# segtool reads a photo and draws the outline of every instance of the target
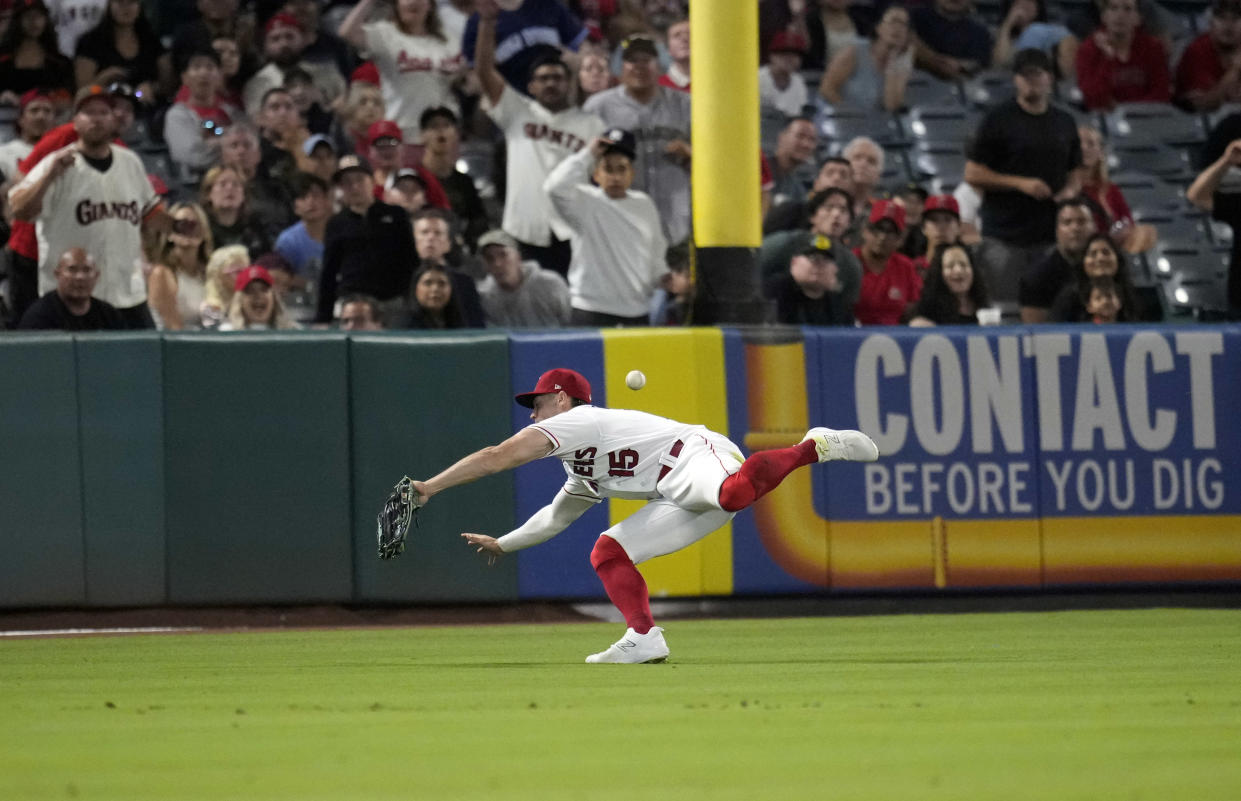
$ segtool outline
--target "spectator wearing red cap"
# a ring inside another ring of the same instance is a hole
[[[416,141],[419,131],[418,121],[427,107],[444,106],[459,114],[457,101],[452,89],[453,83],[464,74],[466,68],[459,41],[451,41],[445,36],[436,3],[423,0],[397,0],[393,19],[368,21],[376,4],[374,0],[361,0],[342,22],[338,31],[339,36],[357,48],[369,53],[380,73],[388,118],[397,122],[408,141]]]
[[[222,331],[266,330],[284,330],[300,328],[289,316],[278,294],[274,288],[275,282],[271,273],[265,268],[256,264],[250,266],[238,273],[235,281],[234,292],[225,320],[218,329]]]
[[[862,245],[853,251],[863,265],[861,289],[854,311],[855,318],[862,325],[899,325],[909,308],[920,296],[922,282],[911,260],[897,252],[905,226],[905,210],[892,200],[877,200],[872,205],[868,221],[862,228]]]
[[[923,207],[921,226],[922,233],[925,239],[925,251],[914,259],[914,263],[920,275],[925,276],[931,260],[937,248],[942,245],[952,244],[959,241],[961,231],[960,210],[958,202],[952,195],[940,194],[928,197]]]
[[[374,170],[374,178],[376,197],[382,199],[384,190],[389,180],[404,165],[402,156],[404,140],[402,129],[392,120],[381,120],[371,125],[367,133],[371,164]],[[420,174],[426,189],[426,199],[428,204],[443,209],[450,209],[447,196],[438,180],[427,170],[419,165],[410,165]]]
[[[336,124],[331,134],[340,152],[353,152],[365,158],[370,156],[367,134],[371,125],[385,118],[386,107],[377,70],[371,62],[366,62],[357,68],[352,75],[350,86]]]
[[[330,105],[343,95],[346,88],[344,77],[333,62],[310,62],[303,60],[302,55],[308,43],[308,39],[297,19],[289,14],[281,12],[271,17],[264,26],[263,43],[263,53],[268,63],[246,82],[243,95],[245,109],[252,118],[259,115],[263,98],[270,89],[284,86],[285,74],[294,67],[298,67],[311,74],[326,103]]]
[[[145,105],[154,105],[158,90],[169,91],[173,80],[171,56],[166,50],[143,11],[140,0],[106,0],[102,18],[81,36],[74,52],[75,77],[78,85],[124,83],[134,88],[136,99]]]
[[[74,91],[75,85],[72,63],[60,51],[49,11],[43,0],[21,0],[14,11],[7,30],[0,40],[0,104],[17,105],[20,96],[31,89],[41,88],[50,92],[62,92],[66,98]]]
[[[31,89],[23,94],[20,100],[20,111],[16,123],[18,136],[12,140],[0,145],[0,191],[7,192],[7,188],[19,179],[18,163],[30,154],[35,144],[51,127],[54,120],[54,108],[49,94],[37,89]]]
[[[761,105],[777,109],[790,118],[801,115],[808,100],[808,92],[800,71],[807,44],[805,37],[796,32],[782,31],[774,36],[769,46],[767,63],[759,69],[759,92]]]

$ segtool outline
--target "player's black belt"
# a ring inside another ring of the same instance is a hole
[[[674,459],[678,457],[682,450],[684,445],[683,440],[677,440],[668,452],[668,456]],[[661,467],[658,477],[657,482],[662,481],[665,476],[672,470],[672,466],[664,464]]]

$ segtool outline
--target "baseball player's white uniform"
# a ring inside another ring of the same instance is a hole
[[[600,117],[573,106],[554,113],[506,84],[498,102],[486,111],[504,132],[507,144],[506,195],[502,228],[513,237],[530,245],[545,247],[551,245],[551,233],[561,240],[568,240],[573,231],[556,212],[543,188],[544,181],[556,165],[568,156],[580,151],[605,130]]]
[[[722,481],[739,470],[744,460],[740,448],[727,438],[700,425],[691,425],[643,412],[582,405],[529,426],[552,442],[552,455],[562,460],[568,478],[561,491],[596,503],[607,497],[650,501],[643,508],[603,533],[617,541],[635,564],[682,549],[720,528],[736,514],[720,507],[719,494]],[[498,540],[506,552],[538,543],[525,538],[510,534]]]
[[[54,270],[62,254],[71,247],[81,247],[95,258],[101,276],[93,295],[121,309],[137,306],[146,301],[145,277],[142,268],[141,223],[159,207],[160,201],[150,184],[140,158],[127,149],[113,146],[109,168],[102,171],[91,165],[80,151],[75,154],[74,162],[45,192],[36,225],[40,259],[38,291],[41,295],[57,287]],[[27,182],[39,181],[54,166],[56,158],[43,158],[26,178]]]

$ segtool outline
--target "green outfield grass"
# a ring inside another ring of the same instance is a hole
[[[616,625],[589,624],[137,636],[0,641],[0,799],[297,799],[713,799],[937,799],[1228,800],[1241,799],[1241,614],[1235,611],[1147,610],[675,622],[666,627],[673,660],[661,666],[581,665],[584,655],[605,646],[621,632]]]

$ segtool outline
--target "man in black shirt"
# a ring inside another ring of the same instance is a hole
[[[985,192],[981,213],[984,238],[977,253],[993,298],[1000,301],[1016,300],[1019,277],[1054,242],[1055,202],[1078,195],[1081,187],[1081,153],[1076,124],[1070,113],[1050,105],[1053,68],[1049,55],[1039,50],[1025,48],[1014,59],[1015,98],[998,105],[983,117],[969,152],[964,175],[965,181]]]
[[[1227,224],[1233,229],[1232,249],[1226,287],[1226,301],[1230,318],[1241,319],[1241,192],[1231,191],[1220,191],[1221,184],[1229,170],[1241,167],[1241,137],[1228,143],[1221,155],[1198,176],[1186,192],[1186,198],[1196,206],[1211,213],[1213,219]]]
[[[1084,198],[1078,197],[1062,201],[1056,206],[1056,246],[1021,276],[1019,286],[1019,300],[1022,323],[1041,323],[1047,321],[1049,310],[1062,288],[1073,280],[1089,239],[1095,232],[1094,218],[1088,202]]]
[[[127,327],[120,313],[110,304],[91,296],[100,275],[95,260],[80,247],[72,247],[64,253],[54,270],[58,288],[45,294],[26,310],[17,328],[28,330],[59,330],[72,331],[121,330]]]
[[[852,301],[846,299],[835,255],[843,249],[826,236],[816,235],[792,257],[787,270],[768,284],[770,296],[776,301],[778,323],[793,325],[853,325],[854,319],[851,310]]]
[[[416,257],[413,234],[408,215],[403,208],[376,200],[370,164],[361,156],[347,155],[339,160],[334,179],[342,194],[343,209],[329,219],[324,236],[324,252],[316,322],[331,322],[337,296],[356,293],[368,294],[382,302],[394,300],[401,304],[410,284]]]

